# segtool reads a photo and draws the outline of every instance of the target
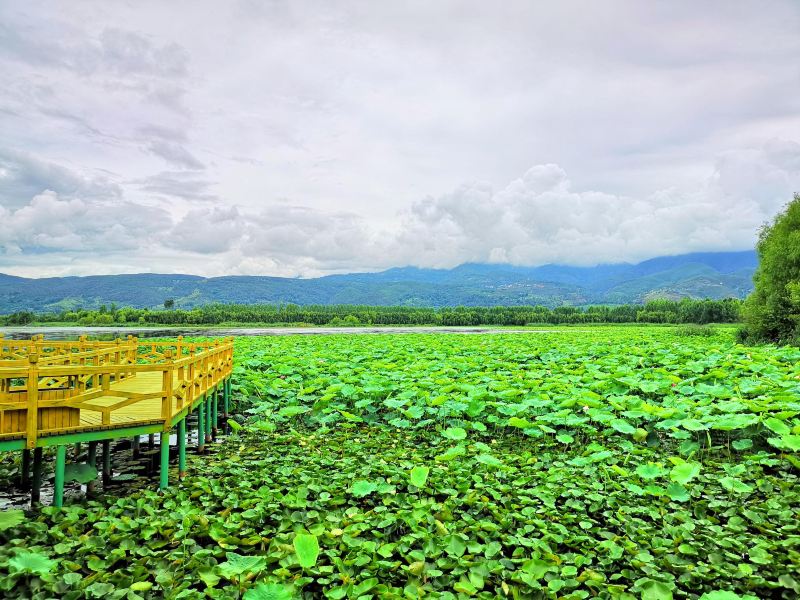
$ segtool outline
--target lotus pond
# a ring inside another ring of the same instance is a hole
[[[46,508],[24,520],[18,512],[0,513],[0,596],[26,598],[244,598],[248,600],[304,598],[586,598],[723,600],[800,597],[800,349],[737,346],[729,329],[710,337],[684,336],[669,328],[608,327],[584,331],[561,329],[546,333],[479,336],[411,335],[240,338],[233,389],[243,424],[211,457],[191,460],[189,478],[162,494],[146,490],[71,504],[61,511]]]

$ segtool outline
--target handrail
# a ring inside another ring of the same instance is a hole
[[[40,433],[50,433],[39,425],[40,411],[44,409],[71,409],[100,412],[102,425],[111,425],[114,411],[148,400],[161,399],[161,410],[153,419],[163,420],[168,429],[174,416],[231,374],[233,363],[233,338],[186,344],[181,336],[174,342],[144,342],[130,336],[125,341],[118,339],[113,342],[89,342],[83,337],[77,342],[46,342],[40,335],[24,342],[0,340],[0,424],[5,410],[26,410],[24,434],[28,448],[34,448]],[[124,391],[111,386],[141,374],[161,372],[160,384],[144,392]],[[104,398],[104,404],[90,404],[96,398]],[[64,429],[80,429],[81,425],[75,425]]]

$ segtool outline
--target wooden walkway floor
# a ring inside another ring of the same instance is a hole
[[[152,397],[112,411],[110,425],[103,425],[101,413],[96,411],[86,410],[80,410],[80,427],[91,428],[126,426],[148,422],[163,422],[161,399]],[[114,392],[146,394],[159,394],[162,388],[162,374],[157,372],[145,372],[119,382],[112,383],[110,387]],[[111,407],[120,402],[120,396],[102,396],[85,402],[89,405]],[[171,414],[176,414],[180,408],[178,400],[173,398]],[[178,386],[178,378],[176,373],[173,377],[174,388]]]

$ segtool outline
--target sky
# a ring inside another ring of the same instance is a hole
[[[535,2],[450,0],[394,2],[301,0],[58,2],[0,1],[0,272],[28,277],[149,272],[207,275],[248,274],[302,277],[403,266],[447,268],[466,262],[502,262],[521,265],[635,262],[660,255],[753,248],[758,232],[800,189],[800,3],[795,0],[723,0],[644,3],[637,0]]]

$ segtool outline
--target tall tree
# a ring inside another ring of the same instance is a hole
[[[757,249],[759,257],[759,266],[754,278],[755,289],[745,302],[744,312],[747,338],[751,339],[787,343],[800,343],[800,194],[795,194],[793,200],[775,219],[773,223],[764,227],[760,233]]]

